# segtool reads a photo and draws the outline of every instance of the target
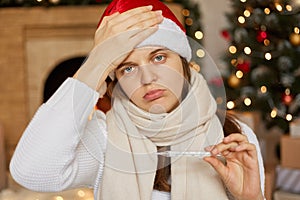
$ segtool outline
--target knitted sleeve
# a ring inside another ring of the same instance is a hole
[[[13,178],[21,185],[31,190],[45,192],[54,192],[77,187],[93,187],[96,181],[96,177],[99,169],[103,168],[103,158],[106,142],[106,134],[105,115],[102,113],[94,114],[92,118],[89,118],[99,97],[98,93],[76,79],[68,78],[60,87],[56,92],[48,101],[40,107],[24,132],[18,144],[10,164],[10,171]]]

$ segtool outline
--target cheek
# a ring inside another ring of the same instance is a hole
[[[118,81],[118,82],[125,93],[128,97],[130,99],[132,99],[134,94],[138,92],[138,89],[142,86],[140,80],[139,82],[139,78],[135,76],[128,77],[122,76]]]
[[[172,93],[176,95],[177,99],[181,97],[182,87],[183,89],[184,78],[182,70],[175,68],[167,66],[161,66],[160,69],[161,69],[160,72],[159,84],[164,86],[164,87],[169,89]]]

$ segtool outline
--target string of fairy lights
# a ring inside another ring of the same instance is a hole
[[[228,78],[228,85],[233,88],[238,88],[243,80],[244,76],[248,74],[252,67],[251,59],[261,60],[265,63],[271,63],[272,60],[281,59],[282,53],[281,51],[270,47],[276,42],[271,39],[269,28],[271,23],[274,23],[276,17],[274,13],[285,16],[300,15],[300,0],[295,0],[285,1],[275,0],[270,3],[266,4],[264,8],[255,8],[251,7],[251,3],[246,0],[239,0],[241,4],[247,5],[243,11],[241,11],[239,16],[236,16],[237,26],[241,27],[239,30],[239,34],[234,35],[225,30],[222,33],[223,37],[229,41],[232,40],[237,40],[235,43],[231,41],[231,45],[228,47],[228,51],[231,56],[230,65],[233,66],[234,70]],[[267,98],[267,102],[270,109],[269,117],[273,118],[280,117],[288,121],[292,121],[294,117],[291,108],[278,108],[275,101],[270,96],[269,85],[261,83],[253,92],[253,88],[245,87],[244,95],[242,94],[236,99],[227,100],[227,108],[231,110],[242,104],[247,107],[251,107],[253,103],[253,99],[251,95],[255,92],[255,96]],[[255,40],[263,46],[260,48],[251,47],[251,43],[242,47],[238,46],[242,41],[238,38],[242,36],[246,37],[248,33],[246,29],[249,27],[249,20],[253,14],[257,14],[252,19],[256,17],[264,18],[268,18],[270,24],[256,23],[260,25],[255,28],[256,33]],[[292,101],[297,101],[297,106],[294,105],[294,110],[300,107],[300,95],[294,96],[298,94],[292,94],[292,90],[290,82],[285,83],[283,80],[282,84],[285,88],[282,97],[282,103],[287,107],[291,106]],[[287,40],[295,49],[300,48],[300,17],[297,24],[294,26],[288,36]],[[263,12],[258,14],[258,10]],[[231,38],[232,35],[237,38]]]

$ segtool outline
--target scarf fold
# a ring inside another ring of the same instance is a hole
[[[177,108],[169,113],[157,114],[152,114],[140,109],[132,103],[117,88],[117,94],[113,102],[112,110],[108,112],[107,117],[108,138],[104,169],[101,185],[98,194],[99,199],[104,200],[130,199],[131,200],[152,199],[153,184],[157,167],[157,155],[156,157],[157,146],[170,146],[172,151],[203,151],[204,147],[220,142],[223,137],[223,133],[222,126],[215,113],[217,108],[216,103],[210,92],[205,80],[202,75],[192,70],[191,82],[191,86],[187,95]],[[220,199],[224,200],[228,199],[222,182],[218,175],[210,165],[201,159],[182,156],[171,158],[171,196],[172,200],[195,199]]]

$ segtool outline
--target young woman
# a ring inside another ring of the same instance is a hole
[[[41,106],[23,134],[10,164],[10,171],[15,180],[29,189],[40,191],[59,191],[79,187],[94,187],[95,199],[206,199],[258,199],[263,199],[264,178],[262,161],[257,141],[252,131],[245,125],[226,116],[224,128],[216,114],[216,104],[203,77],[188,66],[191,58],[191,50],[184,29],[170,10],[158,0],[115,0],[106,9],[95,35],[95,45],[88,58],[73,78],[67,79],[53,96]],[[105,80],[109,76],[113,79],[114,87],[110,87],[112,96],[112,108],[106,115],[100,111],[94,111],[94,106],[106,90]],[[184,152],[203,152],[204,150],[211,154],[203,158],[184,156]],[[179,156],[158,156],[157,151],[179,152]]]

